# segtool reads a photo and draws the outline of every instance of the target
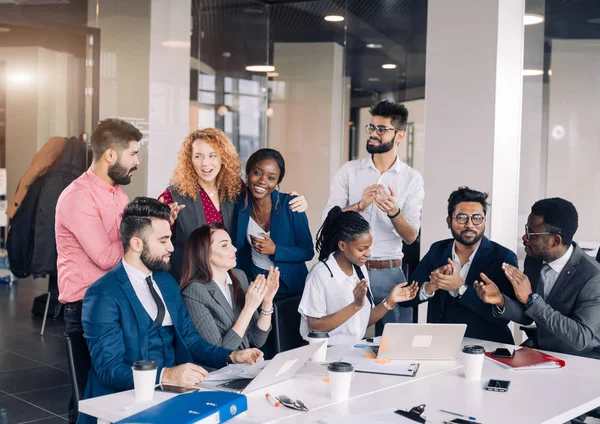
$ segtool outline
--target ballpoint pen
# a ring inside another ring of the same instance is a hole
[[[440,409],[441,412],[456,416],[462,418],[470,420],[476,420],[476,418],[471,416],[469,416],[445,410]]]

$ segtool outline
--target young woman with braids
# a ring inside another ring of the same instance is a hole
[[[291,194],[282,193],[277,190],[278,184],[283,180],[285,173],[285,161],[277,150],[265,148],[257,151],[248,158],[246,167],[247,179],[247,195],[236,205],[235,222],[235,230],[231,237],[237,250],[238,267],[244,271],[252,281],[259,274],[266,275],[271,265],[280,269],[280,286],[276,299],[280,299],[301,294],[308,271],[305,262],[311,260],[315,254],[307,217],[305,213],[293,213],[290,204],[294,198]]]
[[[411,300],[416,296],[419,287],[415,281],[409,286],[407,282],[397,284],[379,305],[375,305],[369,286],[365,264],[369,257],[373,239],[369,224],[358,212],[350,211],[344,212],[337,206],[330,210],[317,236],[316,247],[319,254],[319,263],[313,266],[308,276],[298,311],[301,315],[300,335],[306,340],[310,330],[328,331],[330,345],[353,343],[362,339],[368,327],[376,323],[389,311],[396,307],[396,303]]]
[[[212,127],[192,132],[183,142],[178,154],[178,162],[171,178],[170,186],[159,196],[159,200],[171,206],[172,221],[176,222],[172,226],[174,251],[171,257],[171,273],[178,282],[180,280],[183,261],[183,252],[187,239],[192,231],[202,225],[216,222],[222,224],[231,235],[235,202],[245,194],[245,187],[241,177],[241,164],[234,146],[223,132]],[[294,198],[290,206],[294,212],[304,212],[308,206],[303,196]]]
[[[277,268],[270,268],[267,278],[260,274],[250,285],[244,272],[236,268],[236,250],[222,224],[212,223],[195,229],[190,235],[185,247],[182,277],[180,284],[184,304],[200,336],[210,344],[237,350],[253,347],[261,348],[266,342],[271,326],[271,315],[273,311],[273,299],[279,287],[279,272]]]

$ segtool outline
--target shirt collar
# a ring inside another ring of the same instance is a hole
[[[225,287],[227,287],[233,284],[232,280],[229,274],[230,273],[226,273],[226,282]],[[214,283],[220,288],[223,289],[223,285],[215,280],[213,278]]]
[[[145,280],[148,276],[152,277],[152,273],[148,274],[148,275],[141,271],[135,268],[131,265],[126,262],[124,258],[123,257],[122,262],[122,263],[128,276],[137,280]]]
[[[396,155],[396,159],[394,163],[390,169],[388,170],[392,170],[396,172],[400,172],[403,163],[400,159],[398,155]],[[371,168],[378,171],[379,172],[375,165],[373,161],[373,156],[372,154],[367,158],[365,158],[365,162],[364,162],[367,168]]]
[[[333,275],[334,279],[339,282],[345,281],[347,279],[352,277],[349,276],[341,270],[340,266],[338,265],[337,261],[334,256],[335,252],[332,252],[329,256],[326,262]],[[356,272],[353,266],[353,276]]]
[[[460,260],[456,252],[456,241],[453,242],[452,253],[452,260],[456,262],[460,262]],[[471,263],[478,250],[481,245],[481,239],[477,247],[470,256],[468,262],[469,263]]]
[[[571,245],[565,254],[561,257],[547,264],[558,274],[560,274],[566,265],[568,261],[572,255],[574,250],[572,245]]]
[[[97,175],[94,172],[90,166],[86,172],[86,174],[92,183],[98,187],[105,190],[112,192],[116,190],[119,186],[120,185],[116,184],[112,186],[104,181]]]

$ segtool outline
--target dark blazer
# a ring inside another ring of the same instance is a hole
[[[135,361],[148,359],[148,330],[153,323],[136,294],[121,261],[116,267],[89,287],[84,298],[82,312],[82,322],[91,357],[92,365],[84,395],[85,399],[134,388],[131,366]],[[175,332],[174,345],[176,365],[192,362],[213,368],[220,368],[226,365],[226,360],[231,350],[211,345],[198,335],[182,301],[178,285],[166,271],[153,274],[172,319]],[[157,373],[157,384],[162,370],[160,366]]]
[[[280,270],[280,285],[277,298],[292,296],[303,292],[305,280],[308,272],[305,262],[311,260],[314,255],[314,247],[306,213],[293,213],[288,203],[294,196],[274,190],[271,195],[273,206],[271,213],[270,236],[276,246],[276,253],[269,257]],[[243,270],[248,276],[252,276],[251,268],[252,268],[251,247],[246,239],[246,235],[251,213],[252,197],[248,195],[240,200],[236,205],[232,238],[237,251],[238,268]]]
[[[599,247],[596,257],[596,261],[600,263],[600,249]]]
[[[193,322],[201,337],[209,343],[234,350],[245,349],[252,347],[262,347],[266,341],[269,333],[258,328],[257,323],[259,317],[257,312],[255,311],[244,336],[240,337],[232,328],[241,313],[241,308],[233,301],[233,307],[229,304],[214,280],[208,283],[192,282],[182,290],[183,301]],[[248,280],[244,272],[233,268],[233,273],[239,282],[244,294],[248,289]]]
[[[509,298],[514,298],[514,292],[512,286],[506,277],[501,267],[503,262],[518,266],[517,258],[514,252],[490,240],[484,236],[476,253],[466,278],[467,291],[459,298],[454,298],[446,291],[438,290],[429,301],[427,319],[428,323],[462,323],[467,324],[466,337],[475,338],[503,343],[513,344],[514,342],[508,323],[493,316],[491,305],[486,304],[480,300],[473,286],[474,280],[481,281],[480,273],[484,272]],[[411,281],[417,281],[420,287],[428,280],[431,272],[440,267],[447,264],[447,260],[452,258],[452,250],[454,238],[435,242],[410,277]],[[416,306],[421,302],[418,293],[414,300],[400,305]]]
[[[170,272],[177,282],[180,282],[183,263],[184,248],[188,238],[192,231],[201,226],[206,224],[206,218],[200,196],[198,195],[196,199],[181,195],[174,187],[168,187],[174,202],[186,206],[178,214],[172,236],[172,242],[174,246],[174,250],[171,256],[171,267]],[[233,218],[235,206],[235,202],[225,200],[220,202],[220,206],[223,219],[223,223],[225,228],[230,235],[232,234]]]
[[[505,309],[502,314],[494,307],[494,316],[528,325],[535,321],[537,328],[537,336],[533,343],[533,347],[545,350],[600,359],[600,265],[573,243],[574,249],[573,254],[563,269],[547,298],[540,296],[532,306],[528,308],[518,301],[505,297]],[[524,272],[530,280],[533,290],[537,292],[541,265],[539,260],[527,258]]]

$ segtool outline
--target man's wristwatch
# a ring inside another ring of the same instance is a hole
[[[459,297],[461,297],[467,290],[467,286],[468,285],[464,284],[458,288],[457,291]]]
[[[531,307],[537,300],[540,296],[538,293],[531,293],[529,296],[525,305],[527,309],[528,308]]]
[[[234,362],[232,358],[232,356],[234,352],[233,350],[227,357],[226,362],[227,365],[234,364]]]

